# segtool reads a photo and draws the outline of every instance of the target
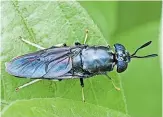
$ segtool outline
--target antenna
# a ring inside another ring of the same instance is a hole
[[[133,56],[136,55],[136,54],[139,50],[148,46],[153,42],[151,41],[150,41],[146,43],[141,46],[137,49],[136,50],[130,57],[133,58],[146,58],[159,56],[156,54],[152,54],[144,56]]]

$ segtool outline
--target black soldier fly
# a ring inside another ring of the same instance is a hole
[[[83,90],[84,84],[83,79],[92,77],[93,76],[97,75],[102,74],[106,75],[109,79],[111,79],[107,74],[107,72],[112,72],[115,65],[117,66],[117,72],[119,73],[124,72],[127,68],[129,62],[130,62],[131,58],[143,58],[154,57],[158,55],[156,54],[152,54],[144,56],[136,56],[136,53],[141,49],[151,44],[151,41],[147,42],[137,49],[136,50],[133,54],[129,54],[129,53],[122,44],[114,44],[115,53],[112,50],[109,46],[90,46],[85,44],[87,39],[87,35],[88,31],[87,31],[84,42],[84,44],[76,43],[75,42],[75,46],[66,46],[68,45],[64,44],[61,46],[53,46],[49,48],[46,49],[36,44],[30,42],[26,40],[22,39],[25,42],[42,50],[32,53],[23,55],[15,58],[10,62],[6,63],[6,70],[8,73],[17,77],[21,77],[34,79],[36,79],[32,81],[17,88],[18,89],[22,88],[35,82],[39,81],[43,79],[58,80],[60,81],[66,79],[76,78],[80,79],[80,84],[82,88],[82,97],[84,102],[84,95]],[[114,85],[113,80],[112,82],[113,86],[118,90],[120,90],[119,88]]]

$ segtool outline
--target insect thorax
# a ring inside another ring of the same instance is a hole
[[[74,57],[73,58],[73,66],[75,67],[75,71],[77,70],[81,71],[81,70],[89,72],[91,74],[100,74],[101,72],[112,71],[115,64],[113,57],[113,54],[111,50],[110,49],[110,48],[102,46],[93,46],[89,47],[89,46],[87,47],[82,49],[80,53],[79,51],[79,54]]]

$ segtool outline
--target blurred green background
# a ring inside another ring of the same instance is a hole
[[[115,43],[121,43],[125,45],[129,52],[133,53],[135,49],[149,40],[153,41],[152,45],[142,50],[137,54],[144,55],[152,53],[159,53],[159,48],[160,50],[159,44],[160,40],[159,39],[160,32],[161,8],[161,2],[142,2],[138,1],[130,2],[115,2],[107,1],[105,2],[80,2],[81,4],[87,11],[94,21],[98,26],[104,35],[105,38],[110,39],[110,44],[112,45]],[[162,113],[161,104],[161,80],[160,57],[156,57],[158,58],[137,59],[132,60],[129,64],[128,68],[125,72],[120,74],[122,81],[126,98],[128,110],[130,115],[134,117],[161,117],[161,111]]]

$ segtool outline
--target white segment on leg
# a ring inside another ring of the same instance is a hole
[[[27,86],[37,82],[43,79],[37,79],[35,80],[34,80],[21,86],[20,86],[17,88],[15,89],[17,90],[21,89]]]
[[[54,45],[57,47],[61,47],[65,44],[62,43],[60,44]]]
[[[42,47],[41,46],[36,44],[24,39],[21,37],[21,40],[26,43],[35,47],[39,49],[44,49],[46,48]]]
[[[84,103],[85,101],[84,90],[82,86],[82,99]]]
[[[86,33],[84,41],[84,43],[85,45],[88,37],[88,30],[86,28]]]
[[[18,90],[30,85],[42,80],[44,79],[36,79],[34,80],[29,82],[25,84],[23,84],[23,85],[16,88],[16,91],[18,91]],[[55,79],[57,80],[53,80],[51,81],[55,81],[55,82],[60,80]]]

